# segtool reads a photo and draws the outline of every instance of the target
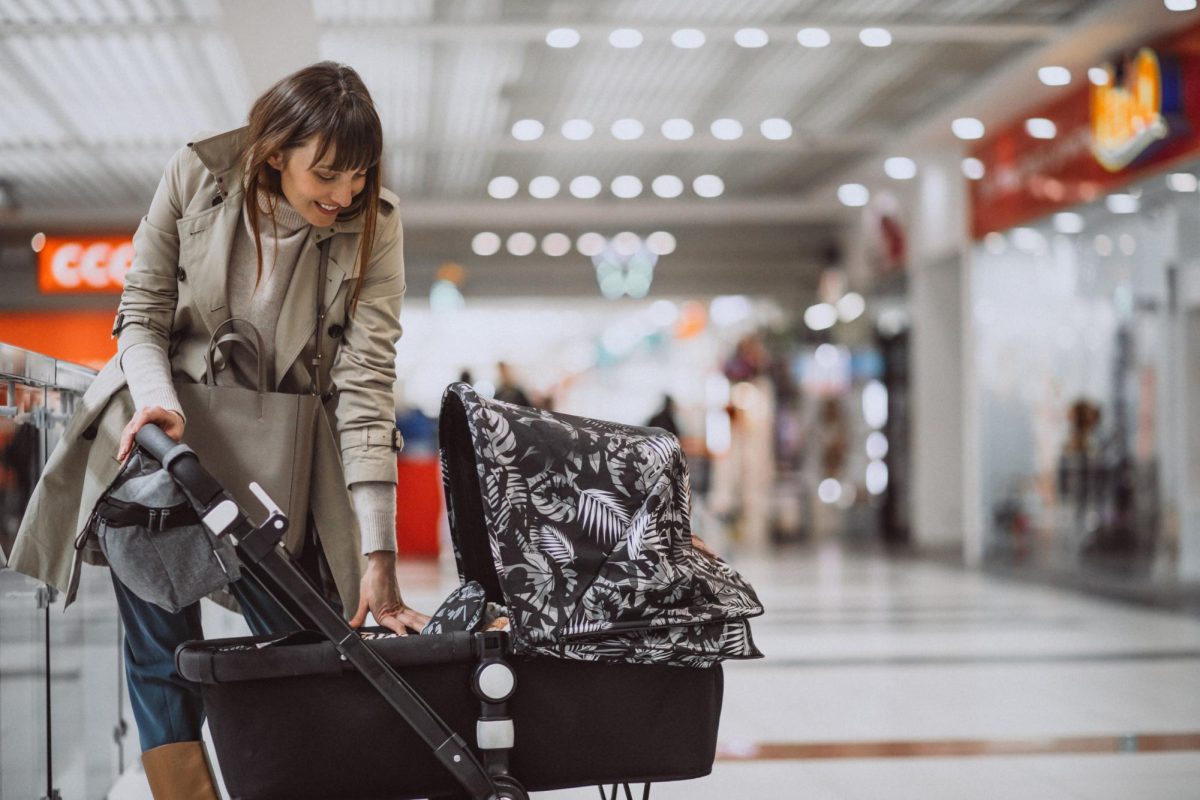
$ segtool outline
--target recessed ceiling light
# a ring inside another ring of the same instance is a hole
[[[1197,9],[1197,0],[1164,0],[1164,4],[1168,11],[1189,11]]]
[[[661,175],[654,179],[651,186],[654,194],[660,197],[669,199],[677,197],[681,195],[683,191],[683,183],[681,179],[673,175]]]
[[[590,257],[602,253],[607,246],[607,241],[602,234],[594,232],[588,232],[581,235],[576,242],[576,249],[582,255]]]
[[[1108,85],[1111,81],[1111,76],[1109,70],[1104,67],[1092,67],[1088,69],[1088,76],[1089,80],[1093,85],[1104,86]]]
[[[666,138],[671,140],[680,141],[688,139],[694,134],[694,128],[691,122],[685,119],[676,118],[666,120],[661,127],[662,135]]]
[[[1026,120],[1025,126],[1027,132],[1031,137],[1039,139],[1053,139],[1057,133],[1057,129],[1055,124],[1052,120],[1045,118],[1031,118]]]
[[[734,37],[735,43],[744,48],[760,48],[769,44],[769,36],[764,30],[757,28],[745,28],[737,31]]]
[[[1181,173],[1172,173],[1167,175],[1167,182],[1168,186],[1172,191],[1185,193],[1196,192],[1200,183],[1196,175],[1191,173],[1179,172]]]
[[[965,117],[953,120],[951,124],[952,131],[956,137],[965,140],[970,140],[979,139],[983,137],[985,130],[984,124],[976,118]]]
[[[1067,68],[1060,66],[1045,66],[1038,69],[1038,75],[1039,79],[1044,85],[1051,86],[1061,86],[1068,85],[1071,80],[1071,73]]]
[[[907,180],[915,177],[917,170],[916,163],[910,158],[897,156],[887,158],[884,163],[884,169],[886,174],[891,178],[898,180]]]
[[[584,119],[572,119],[567,121],[562,125],[561,132],[563,137],[573,141],[582,141],[591,137],[594,132],[594,126],[588,121]]]
[[[614,179],[611,183],[610,187],[613,194],[622,199],[630,199],[638,196],[642,193],[643,186],[641,182],[636,176],[628,175],[622,175]]]
[[[511,131],[514,138],[523,141],[532,141],[536,140],[542,136],[544,132],[544,126],[540,121],[532,119],[522,119],[513,124]]]
[[[743,128],[740,122],[736,120],[728,118],[723,118],[714,121],[710,127],[711,132],[714,137],[721,140],[731,141],[740,138],[743,134]]]
[[[657,255],[668,255],[674,252],[677,245],[675,237],[667,231],[657,231],[650,234],[646,239],[645,243],[648,250]]]
[[[692,28],[676,30],[672,35],[671,40],[676,47],[683,49],[694,49],[702,47],[706,41],[705,35],[702,31]]]
[[[838,187],[837,194],[839,201],[849,207],[860,207],[864,206],[869,202],[870,194],[866,186],[856,183],[847,183]]]
[[[614,250],[620,255],[629,256],[635,255],[642,248],[642,240],[638,235],[630,231],[624,231],[619,233],[614,237],[612,242]]]
[[[877,48],[886,47],[892,44],[892,36],[888,30],[883,28],[865,28],[859,32],[859,38],[862,44],[869,47]]]
[[[599,195],[602,187],[600,182],[596,177],[588,175],[583,175],[572,179],[569,185],[569,191],[574,197],[582,199],[589,199],[594,198]]]
[[[42,231],[34,234],[31,240],[31,248],[36,253],[40,253],[45,247],[47,237]]]
[[[561,49],[571,48],[579,44],[581,37],[577,30],[570,28],[560,28],[551,30],[547,34],[545,40],[548,46]]]
[[[609,36],[609,42],[614,47],[624,49],[635,48],[642,44],[644,38],[639,30],[627,28],[613,30]]]
[[[770,118],[762,121],[760,125],[760,131],[764,137],[770,140],[777,141],[788,139],[793,135],[793,128],[790,122],[781,118]]]
[[[812,27],[800,29],[797,34],[797,40],[799,44],[807,48],[822,48],[828,46],[831,42],[831,37],[828,31],[822,28]]]
[[[635,119],[626,118],[615,121],[611,127],[611,133],[615,138],[627,141],[639,139],[644,133],[644,127],[641,122]]]
[[[528,188],[530,195],[538,199],[549,199],[554,197],[559,193],[560,185],[558,180],[550,176],[539,176],[532,179],[529,184]]]
[[[1084,229],[1084,219],[1080,214],[1072,212],[1061,212],[1055,214],[1053,218],[1053,223],[1056,231],[1063,234],[1076,234],[1081,233]]]
[[[471,245],[473,251],[476,255],[483,256],[491,256],[498,252],[501,246],[501,240],[500,236],[493,232],[480,232],[473,237]]]
[[[499,176],[492,179],[489,183],[487,189],[489,195],[496,199],[508,199],[515,196],[519,188],[519,184],[515,178],[508,176]]]
[[[517,232],[510,235],[507,240],[506,245],[508,252],[515,256],[526,256],[532,253],[537,247],[537,240],[533,235],[527,232]]]
[[[1118,193],[1107,195],[1105,202],[1109,211],[1115,214],[1127,214],[1136,213],[1140,207],[1140,203],[1138,198],[1132,194]]]
[[[983,178],[986,172],[985,164],[979,159],[973,157],[963,158],[961,166],[964,176],[971,180],[979,180]]]
[[[724,191],[724,183],[717,175],[700,175],[693,182],[693,189],[697,195],[706,198],[714,198],[720,196]]]
[[[543,239],[541,245],[542,251],[547,255],[553,257],[560,257],[567,254],[571,248],[571,241],[569,237],[562,233],[555,232],[546,235]]]

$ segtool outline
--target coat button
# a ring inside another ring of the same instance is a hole
[[[182,283],[187,281],[187,277],[186,272],[182,266],[177,267],[177,280]]]
[[[334,324],[329,327],[327,332],[330,337],[336,339],[341,338],[344,332],[343,326],[336,324]]]
[[[98,431],[98,427],[94,425],[84,430],[81,435],[82,438],[87,441],[91,441],[96,438]]]

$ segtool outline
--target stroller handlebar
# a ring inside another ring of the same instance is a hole
[[[172,439],[156,425],[152,423],[148,423],[140,428],[135,435],[135,441],[152,455],[156,461],[162,462],[170,450],[177,446],[177,442]]]

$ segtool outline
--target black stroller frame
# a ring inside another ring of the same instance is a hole
[[[270,579],[269,589],[277,586],[307,618],[296,623],[313,625],[333,644],[343,660],[350,663],[424,741],[472,800],[527,800],[528,794],[508,770],[508,753],[515,739],[506,704],[515,689],[515,675],[505,660],[509,650],[507,633],[496,631],[474,633],[474,652],[480,663],[474,672],[473,689],[482,706],[477,730],[478,745],[484,755],[483,765],[468,746],[382,657],[364,643],[356,631],[317,594],[279,546],[288,527],[287,515],[256,484],[251,487],[269,513],[266,519],[257,527],[203,466],[189,446],[173,441],[155,425],[146,425],[137,433],[136,441],[168,470],[192,501],[204,523],[217,536],[233,535],[240,558]]]

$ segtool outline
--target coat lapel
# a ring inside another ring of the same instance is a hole
[[[241,218],[241,205],[242,193],[238,191],[210,209],[181,218],[177,224],[180,240],[180,265],[192,287],[193,300],[210,334],[229,317],[227,286],[231,249]]]
[[[291,282],[285,295],[275,334],[274,382],[277,389],[293,364],[300,356],[306,344],[312,339],[316,323],[315,312],[317,282],[319,269],[319,241],[328,237],[312,231],[305,242]],[[323,296],[323,307],[327,310],[346,276],[346,272],[338,262],[338,249],[331,240],[326,285]]]

